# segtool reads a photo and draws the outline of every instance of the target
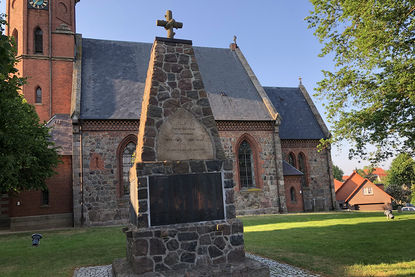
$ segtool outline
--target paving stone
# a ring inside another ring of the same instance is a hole
[[[248,253],[246,253],[246,257],[250,258],[269,266],[270,272],[270,277],[318,277],[321,275],[314,274],[305,270],[286,264],[282,263],[269,259],[261,257]],[[73,277],[113,277],[111,264],[105,266],[83,267],[75,270]],[[177,255],[174,260],[178,259]]]

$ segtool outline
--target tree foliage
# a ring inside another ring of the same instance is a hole
[[[364,0],[310,0],[315,8],[306,19],[323,46],[320,56],[332,55],[336,66],[333,71],[323,71],[324,79],[318,83],[317,95],[327,100],[326,106],[328,119],[333,125],[333,137],[324,143],[346,140],[352,145],[348,157],[358,156],[365,159],[369,158],[373,161],[383,160],[398,152],[408,152],[413,156],[415,152],[415,56],[415,0]],[[370,153],[367,149],[367,145],[376,145],[376,150]]]
[[[395,199],[394,202],[399,205],[402,205],[406,203],[409,203],[411,199],[411,190],[401,185],[393,184],[391,184],[386,187],[385,191]]]
[[[414,183],[415,185],[415,162],[409,154],[405,153],[400,153],[392,162],[389,171],[388,170],[387,183],[388,185],[393,184],[404,186],[411,188]]]
[[[50,139],[48,128],[40,123],[36,112],[33,106],[28,104],[25,99],[18,93],[25,80],[17,76],[16,61],[16,52],[13,40],[3,34],[5,23],[4,16],[0,15],[0,150],[0,192],[16,192],[29,189],[40,189],[45,187],[45,180],[54,174],[54,168],[58,163],[58,155]]]
[[[343,182],[343,179],[342,178],[344,174],[343,170],[338,167],[339,166],[333,165],[333,174],[334,178],[338,180],[339,181]]]

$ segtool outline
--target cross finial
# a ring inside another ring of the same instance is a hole
[[[172,17],[172,11],[168,9],[165,16],[166,20],[157,20],[156,24],[158,25],[156,26],[163,26],[167,31],[167,37],[172,39],[173,37],[174,39],[175,32],[174,34],[173,28],[177,28],[176,29],[184,27],[182,22],[176,22]]]
[[[236,44],[237,38],[237,37],[238,36],[234,35],[233,39],[235,46],[237,43]]]

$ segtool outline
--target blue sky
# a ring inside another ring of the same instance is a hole
[[[322,46],[313,35],[313,30],[307,29],[307,23],[304,19],[312,9],[312,5],[306,0],[267,0],[255,1],[241,0],[237,1],[233,0],[222,1],[218,0],[200,1],[182,0],[178,1],[168,0],[147,1],[127,0],[119,1],[97,0],[81,0],[76,7],[77,32],[89,38],[147,42],[153,42],[155,36],[166,36],[165,28],[157,27],[155,23],[157,19],[164,19],[164,15],[167,9],[173,10],[173,16],[176,20],[184,23],[183,29],[176,30],[176,38],[192,40],[195,46],[201,46],[227,48],[233,40],[233,36],[237,35],[237,43],[263,86],[272,86],[293,87],[298,86],[300,75],[309,93],[313,94],[318,81],[323,78],[321,69],[333,69],[333,64],[329,57],[321,58],[317,57]],[[333,163],[339,166],[348,174],[356,167],[360,168],[368,163],[347,159],[347,144],[342,150],[335,146],[332,149]],[[324,118],[324,110],[319,99],[313,97],[315,104]],[[5,0],[0,0],[0,13],[5,12]],[[386,163],[383,167],[388,168],[390,163]]]

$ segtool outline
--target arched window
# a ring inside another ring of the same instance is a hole
[[[43,52],[43,34],[42,30],[38,27],[37,27],[34,32],[34,52],[37,53],[42,54]]]
[[[296,195],[294,187],[291,187],[290,190],[290,196],[291,202],[296,202]]]
[[[123,190],[124,194],[129,194],[129,171],[131,167],[132,167],[134,163],[134,159],[133,155],[136,149],[136,144],[132,142],[129,142],[124,149],[122,153],[122,164],[123,170],[122,168],[123,176]]]
[[[41,202],[42,200],[41,204],[42,206],[46,206],[49,205],[49,190],[47,189],[45,189],[41,191],[42,195],[41,200],[42,198]]]
[[[118,158],[119,172],[119,187],[117,188],[119,196],[128,195],[129,193],[129,189],[130,185],[129,180],[129,173],[130,169],[134,164],[134,154],[136,149],[137,139],[136,135],[129,135],[122,141],[118,147],[117,154]]]
[[[306,186],[307,184],[307,174],[306,159],[304,154],[302,153],[301,152],[298,156],[299,169],[303,174],[301,182],[302,186]]]
[[[18,51],[18,31],[15,29],[14,28],[12,35],[14,39],[15,43],[16,51]]]
[[[239,170],[240,184],[241,188],[248,188],[255,187],[254,169],[253,162],[254,162],[252,150],[250,145],[245,139],[240,145],[238,151]]]
[[[39,104],[42,103],[42,89],[39,87],[37,87],[35,94],[35,103]]]
[[[296,161],[294,153],[290,152],[288,156],[288,160],[289,164],[293,166],[293,167],[297,167],[296,165]]]

